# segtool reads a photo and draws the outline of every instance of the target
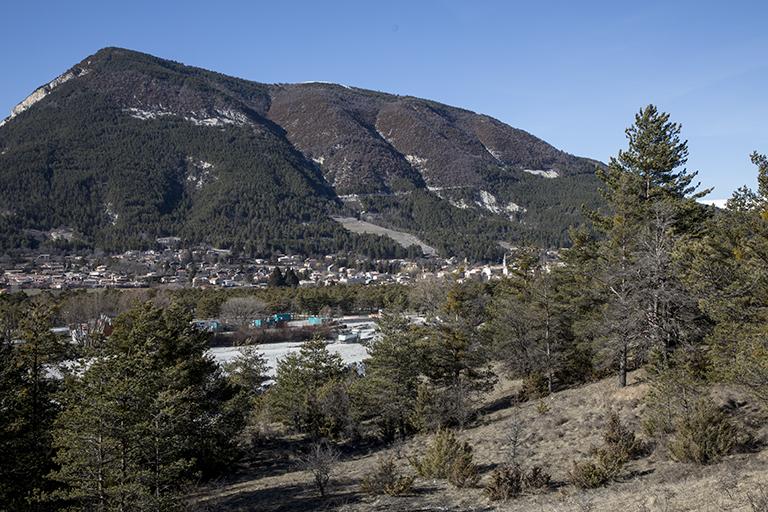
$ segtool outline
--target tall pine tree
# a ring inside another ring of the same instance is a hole
[[[193,479],[213,474],[233,458],[236,435],[243,426],[243,412],[238,409],[239,401],[234,401],[236,389],[227,383],[216,364],[206,353],[206,337],[190,325],[191,318],[175,306],[163,311],[146,303],[117,318],[114,331],[107,341],[103,354],[68,376],[61,399],[64,409],[55,424],[56,463],[61,467],[50,476],[65,486],[60,497],[84,508],[96,510],[167,510],[181,507],[180,494]]]
[[[618,366],[619,386],[625,386],[627,372],[632,362],[638,363],[645,359],[649,350],[658,350],[666,361],[668,351],[680,340],[682,323],[696,311],[691,303],[677,309],[676,300],[685,298],[673,264],[673,251],[682,238],[694,232],[702,222],[704,209],[695,203],[695,199],[706,194],[708,190],[697,192],[698,184],[692,183],[696,175],[684,169],[688,154],[687,141],[680,139],[681,125],[669,121],[669,115],[658,111],[654,105],[648,105],[635,116],[635,123],[626,130],[629,148],[610,160],[608,168],[597,172],[604,185],[602,191],[608,206],[607,212],[592,214],[593,223],[604,236],[599,253],[599,266],[596,275],[605,293],[601,334],[601,351],[608,361]]]

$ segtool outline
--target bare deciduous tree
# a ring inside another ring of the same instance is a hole
[[[326,497],[329,483],[334,470],[339,461],[339,452],[332,446],[326,442],[317,442],[312,445],[307,453],[299,457],[299,468],[310,473],[321,497]]]
[[[252,321],[265,313],[267,308],[264,302],[254,297],[233,297],[224,302],[221,307],[221,314],[223,319],[234,324],[239,327],[246,326]]]
[[[116,316],[119,312],[118,296],[108,291],[100,291],[98,292],[88,292],[75,295],[68,299],[62,306],[60,314],[63,320],[70,328],[74,334],[73,338],[84,346],[96,346],[105,334],[105,330],[110,323],[112,317]]]

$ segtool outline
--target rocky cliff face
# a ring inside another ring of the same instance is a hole
[[[2,126],[47,96],[56,87],[74,78],[87,74],[89,70],[85,68],[76,67],[64,73],[48,83],[36,89],[26,98],[13,108],[10,115],[0,122],[0,127]]]

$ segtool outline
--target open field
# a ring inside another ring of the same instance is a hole
[[[256,349],[263,355],[269,366],[268,376],[274,377],[276,366],[278,361],[291,353],[298,352],[304,342],[285,342],[283,343],[276,343],[255,345]],[[338,343],[334,342],[327,345],[329,351],[340,355],[346,364],[360,362],[368,356],[366,347],[358,343]],[[230,362],[240,355],[245,346],[238,347],[216,347],[209,349],[209,353],[213,356],[216,361],[221,364]]]
[[[346,229],[354,233],[359,233],[372,234],[389,237],[403,247],[407,248],[412,245],[419,245],[426,256],[433,256],[437,254],[436,249],[426,244],[414,235],[407,233],[386,228],[364,221],[351,217],[333,217],[333,220],[337,221]]]

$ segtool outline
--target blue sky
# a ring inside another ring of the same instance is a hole
[[[418,1],[226,1],[36,2],[4,0],[0,8],[0,70],[0,118],[35,88],[103,46],[120,46],[262,82],[294,82],[322,80],[427,98],[485,113],[532,133],[569,152],[605,161],[626,145],[623,131],[641,106],[653,102],[681,123],[690,148],[689,168],[699,170],[703,184],[716,187],[711,198],[725,198],[741,184],[755,184],[755,170],[747,157],[753,149],[768,153],[768,67],[768,2],[646,1],[642,2]]]

